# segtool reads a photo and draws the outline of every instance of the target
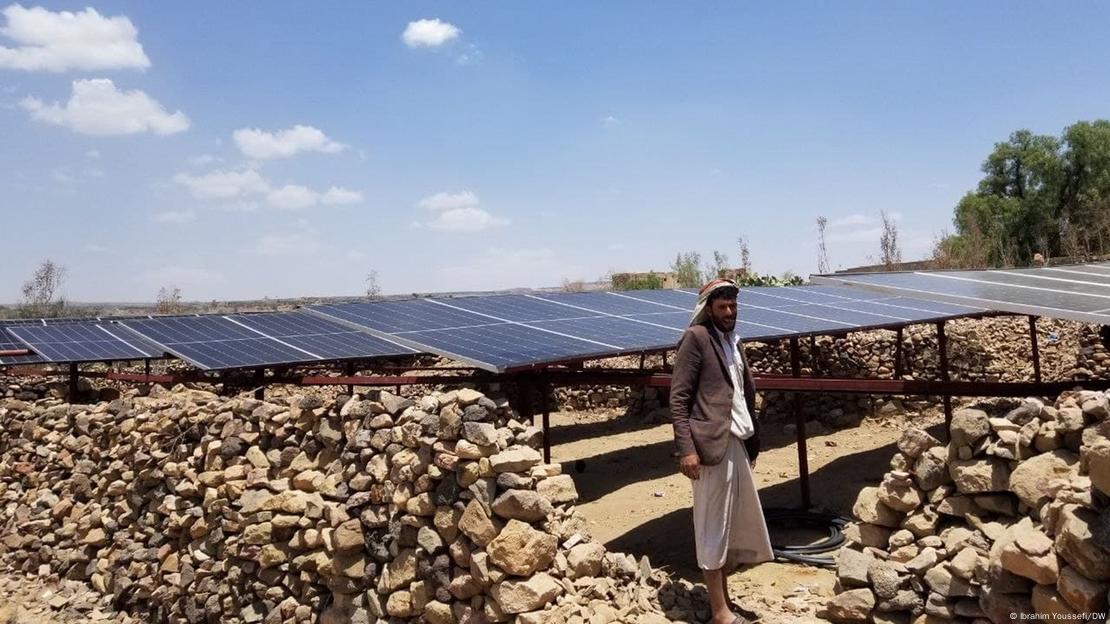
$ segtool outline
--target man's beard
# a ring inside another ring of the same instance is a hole
[[[734,330],[735,324],[735,319],[713,319],[713,321],[718,330],[726,333]]]

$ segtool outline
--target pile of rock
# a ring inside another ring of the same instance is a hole
[[[953,416],[950,441],[946,446],[922,429],[907,429],[880,485],[862,490],[852,511],[859,521],[846,530],[851,545],[838,553],[838,594],[827,606],[827,618],[843,622],[1009,622],[1026,614],[1045,614],[1046,618],[1105,612],[1110,588],[1110,399],[1101,392],[1078,391],[1062,394],[1052,406],[1030,398],[993,417],[981,409],[961,409]]]
[[[541,459],[541,430],[515,420],[507,402],[467,389],[436,393],[413,400],[378,391],[328,404],[318,397],[296,396],[285,402],[264,402],[243,396],[231,398],[179,386],[170,391],[156,386],[145,396],[133,390],[110,402],[79,406],[56,399],[0,399],[0,565],[21,573],[83,581],[144,621],[249,623],[418,621],[430,622],[659,622],[694,619],[706,609],[688,584],[672,583],[645,561],[608,551],[590,539],[585,520],[574,511],[577,493],[571,477]]]

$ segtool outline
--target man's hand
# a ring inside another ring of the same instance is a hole
[[[697,454],[690,454],[681,457],[679,461],[680,472],[692,480],[697,480],[700,475],[700,461]]]

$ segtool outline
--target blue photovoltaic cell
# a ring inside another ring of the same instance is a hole
[[[498,322],[479,315],[434,303],[427,299],[414,299],[410,300],[324,305],[313,306],[309,308],[339,319],[378,331],[393,334],[401,332],[418,331],[494,324]],[[447,299],[448,304],[454,300]]]
[[[562,304],[576,308],[585,308],[602,314],[619,315],[630,315],[657,312],[665,313],[674,312],[674,308],[646,301],[633,299],[607,292],[590,292],[586,293],[545,293],[536,297]]]
[[[578,318],[585,316],[598,316],[599,312],[580,310],[556,303],[522,295],[507,295],[503,296],[489,296],[461,297],[443,301],[442,303],[453,308],[460,308],[478,314],[485,315],[487,322],[500,320],[514,322],[526,322]]]
[[[531,324],[537,327],[548,329],[598,342],[609,344],[619,350],[656,349],[674,345],[681,336],[681,332],[673,329],[622,318],[601,316],[597,317],[569,320],[544,321]]]
[[[309,352],[323,359],[365,358],[414,354],[414,350],[318,316],[303,312],[232,315],[228,317],[262,333]]]
[[[463,329],[416,332],[407,333],[405,337],[429,347],[430,351],[443,353],[467,361],[484,364],[501,370],[538,362],[550,362],[609,354],[614,349],[577,339],[557,335],[513,323],[494,326],[471,327]]]
[[[306,351],[265,336],[223,317],[202,316],[190,317],[139,319],[124,321],[123,325],[167,349],[172,353],[203,369],[208,370],[253,367],[314,361],[318,359]]]
[[[1110,323],[1110,279],[1088,273],[1105,271],[1086,265],[1019,270],[955,271],[853,274],[818,276],[813,278],[826,283],[839,283],[866,287],[911,298],[959,304],[1007,312],[1042,315],[1088,322]]]
[[[617,293],[617,295],[631,299],[657,303],[679,309],[688,310],[692,311],[698,299],[697,294],[682,291],[672,290],[635,290]]]
[[[14,351],[27,350],[30,348],[26,344],[9,334],[6,327],[0,326],[0,351]],[[39,363],[44,361],[41,357],[36,354],[32,353],[27,355],[20,355],[0,356],[0,364],[5,365],[14,365]]]
[[[67,323],[41,326],[28,325],[10,328],[9,333],[28,345],[44,359],[51,362],[87,362],[155,358],[164,357],[164,352],[146,341],[126,333],[117,328],[97,323]]]

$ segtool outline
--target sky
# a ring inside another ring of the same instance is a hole
[[[1020,128],[1057,135],[1071,122],[1108,117],[1110,40],[1104,36],[1110,5],[1093,3],[943,2],[785,2],[781,3],[569,2],[238,3],[70,2],[7,5],[0,0],[0,300],[13,303],[36,266],[48,258],[67,267],[64,295],[73,301],[151,301],[162,287],[178,287],[186,301],[362,294],[372,270],[384,294],[556,286],[567,280],[596,280],[612,271],[666,270],[677,252],[726,253],[737,265],[739,236],[747,239],[755,271],[809,275],[817,266],[816,217],[828,219],[827,248],[833,269],[865,264],[879,256],[879,211],[896,217],[905,260],[926,257],[938,233],[951,228],[952,207],[980,178],[979,166],[994,144]]]

